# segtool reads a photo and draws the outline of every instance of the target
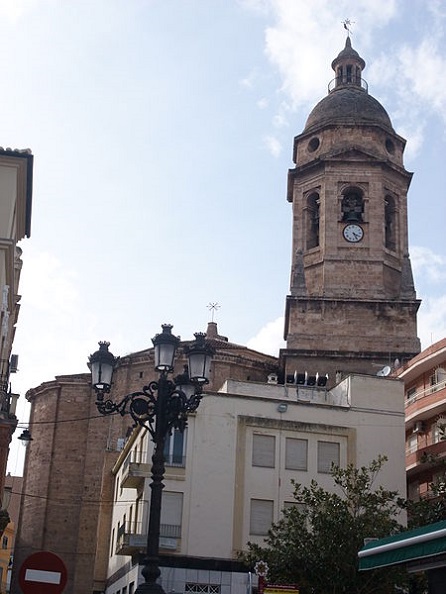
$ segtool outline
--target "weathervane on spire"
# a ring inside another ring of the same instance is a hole
[[[351,27],[354,23],[349,19],[345,19],[342,23],[343,25],[345,30],[346,30],[349,38],[352,33],[351,31]]]
[[[216,302],[214,303],[210,302],[207,307],[211,312],[211,322],[214,322],[214,314],[219,308],[220,310],[220,305]]]

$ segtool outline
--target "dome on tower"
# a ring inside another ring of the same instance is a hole
[[[309,115],[305,127],[305,132],[315,127],[323,126],[327,124],[343,125],[350,124],[356,125],[361,124],[379,124],[392,130],[392,126],[390,118],[383,106],[363,89],[358,87],[343,88],[334,90],[317,104],[313,109]]]
[[[362,71],[365,66],[365,62],[358,53],[351,45],[351,39],[347,37],[345,47],[332,62],[332,67],[336,74],[335,79],[329,83],[329,94],[315,106],[308,117],[305,127],[305,132],[317,127],[328,124],[345,125],[377,124],[393,130],[391,120],[383,106],[374,98],[368,94],[367,84],[362,77]]]

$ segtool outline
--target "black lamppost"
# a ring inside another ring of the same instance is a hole
[[[187,425],[187,415],[197,409],[201,400],[203,387],[208,381],[211,360],[215,350],[205,342],[205,333],[196,333],[194,342],[185,351],[188,361],[183,374],[178,375],[173,381],[167,376],[173,371],[175,352],[180,340],[171,333],[172,326],[166,324],[162,326],[162,332],[153,338],[156,371],[160,372],[158,380],[151,382],[139,391],[126,395],[121,401],[116,403],[106,396],[110,391],[113,372],[117,360],[108,350],[109,342],[99,342],[99,350],[88,358],[92,376],[92,384],[97,396],[96,404],[100,413],[106,415],[115,413],[130,414],[134,421],[134,426],[141,425],[148,430],[155,445],[152,460],[151,493],[146,554],[142,573],[146,582],[138,586],[134,594],[164,594],[164,590],[156,581],[160,574],[159,563],[159,543],[162,493],[165,468],[164,447],[166,438],[174,428],[183,432]]]

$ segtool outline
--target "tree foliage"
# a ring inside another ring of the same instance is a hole
[[[446,462],[444,458],[440,458],[438,455],[425,454],[420,462],[428,468],[430,467],[435,468],[436,476],[433,481],[429,484],[429,490],[427,494],[416,501],[407,500],[408,523],[410,528],[415,528],[444,520],[446,520]]]
[[[358,572],[358,551],[363,547],[365,538],[381,538],[402,530],[397,518],[406,504],[396,491],[390,491],[374,484],[377,476],[386,459],[383,455],[366,467],[356,468],[351,464],[346,468],[333,467],[332,474],[334,485],[333,491],[327,491],[314,480],[308,487],[293,482],[295,504],[284,510],[282,519],[270,529],[264,547],[249,542],[245,560],[252,565],[257,561],[264,560],[269,565],[268,581],[273,583],[298,584],[301,594],[365,594],[395,592],[394,585],[405,579],[404,569],[392,568],[362,572]]]

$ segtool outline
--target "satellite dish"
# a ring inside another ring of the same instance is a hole
[[[385,366],[385,367],[378,371],[376,375],[382,377],[384,377],[388,376],[391,372],[391,367],[389,366]]]

